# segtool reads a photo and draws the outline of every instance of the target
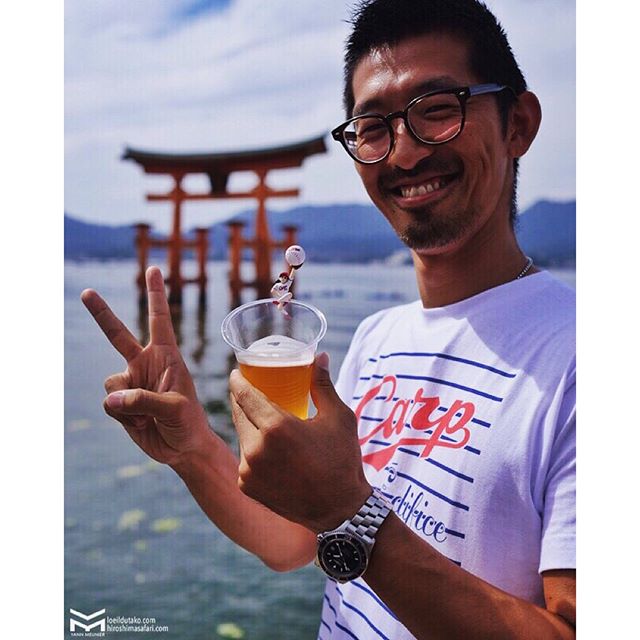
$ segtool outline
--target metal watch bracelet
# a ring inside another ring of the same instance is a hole
[[[345,531],[355,535],[365,541],[366,545],[373,545],[375,536],[379,528],[391,510],[391,506],[389,502],[379,489],[373,487],[373,492],[365,502],[358,512],[345,527]]]

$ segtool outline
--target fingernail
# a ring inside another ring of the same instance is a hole
[[[329,371],[329,356],[327,352],[320,352],[316,357],[316,365],[320,368],[326,371]]]
[[[108,395],[106,401],[109,407],[114,409],[122,407],[124,403],[125,395],[125,391],[118,391]]]

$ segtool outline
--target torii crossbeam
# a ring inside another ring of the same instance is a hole
[[[182,202],[189,201],[248,198],[257,199],[258,203],[255,220],[255,230],[253,239],[241,240],[241,247],[253,249],[255,266],[255,279],[249,282],[242,282],[239,278],[239,265],[232,264],[230,282],[232,306],[239,304],[241,287],[255,287],[258,297],[268,297],[272,281],[270,270],[271,250],[284,242],[273,243],[270,233],[266,210],[266,198],[299,196],[299,188],[275,189],[267,184],[268,171],[298,167],[311,155],[326,152],[324,135],[307,140],[284,146],[242,151],[191,154],[165,153],[126,148],[121,159],[134,161],[142,167],[145,173],[167,175],[173,177],[174,185],[169,192],[161,194],[147,194],[146,199],[151,202],[173,202],[173,218],[171,235],[165,240],[151,240],[148,235],[149,225],[138,225],[138,254],[140,270],[137,283],[144,288],[144,275],[149,247],[162,246],[168,249],[168,269],[169,299],[171,304],[180,304],[182,300],[182,286],[189,282],[198,282],[200,286],[200,299],[204,301],[206,286],[206,269],[207,235],[203,229],[198,230],[198,240],[189,243],[182,236],[181,224]],[[199,277],[192,280],[183,279],[181,273],[182,251],[187,248],[195,248],[198,252],[200,271]],[[227,188],[230,174],[241,171],[250,171],[255,173],[258,179],[256,186],[244,192],[230,192]],[[193,174],[203,174],[208,177],[210,188],[207,192],[193,193],[186,192],[182,185],[184,178]],[[291,241],[293,235],[289,229],[286,241]]]

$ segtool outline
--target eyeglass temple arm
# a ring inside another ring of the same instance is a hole
[[[482,84],[469,87],[469,95],[472,96],[501,91],[505,89],[511,89],[506,85],[502,85],[494,83],[488,83],[486,84]]]

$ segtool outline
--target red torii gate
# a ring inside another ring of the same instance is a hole
[[[298,197],[299,188],[275,189],[267,185],[267,173],[272,170],[299,167],[309,155],[327,152],[323,135],[312,139],[284,146],[253,150],[219,153],[177,154],[125,149],[122,159],[137,162],[147,174],[162,174],[172,176],[174,183],[173,189],[166,194],[147,194],[146,199],[151,202],[166,201],[173,203],[173,222],[171,235],[163,241],[149,238],[149,224],[138,224],[137,243],[140,270],[137,281],[141,294],[144,288],[144,276],[150,247],[161,246],[168,249],[168,268],[169,299],[172,304],[181,304],[183,284],[197,282],[200,288],[200,302],[204,303],[206,287],[206,261],[208,245],[208,229],[196,229],[196,241],[187,241],[182,237],[181,224],[182,203],[186,201],[249,198],[255,198],[258,202],[255,220],[255,230],[253,239],[242,238],[242,223],[230,223],[229,254],[231,265],[229,280],[232,308],[240,303],[241,288],[255,287],[258,297],[269,297],[272,283],[270,268],[272,249],[295,243],[295,227],[285,228],[286,236],[282,242],[271,241],[266,210],[266,199],[273,197]],[[227,187],[230,174],[239,171],[253,171],[259,180],[254,188],[244,192],[228,192]],[[197,278],[186,280],[181,275],[182,250],[193,247],[198,253],[199,273]],[[181,183],[189,174],[205,174],[209,178],[210,191],[201,193],[187,193]],[[249,283],[240,279],[240,260],[243,247],[254,251],[255,279]]]

